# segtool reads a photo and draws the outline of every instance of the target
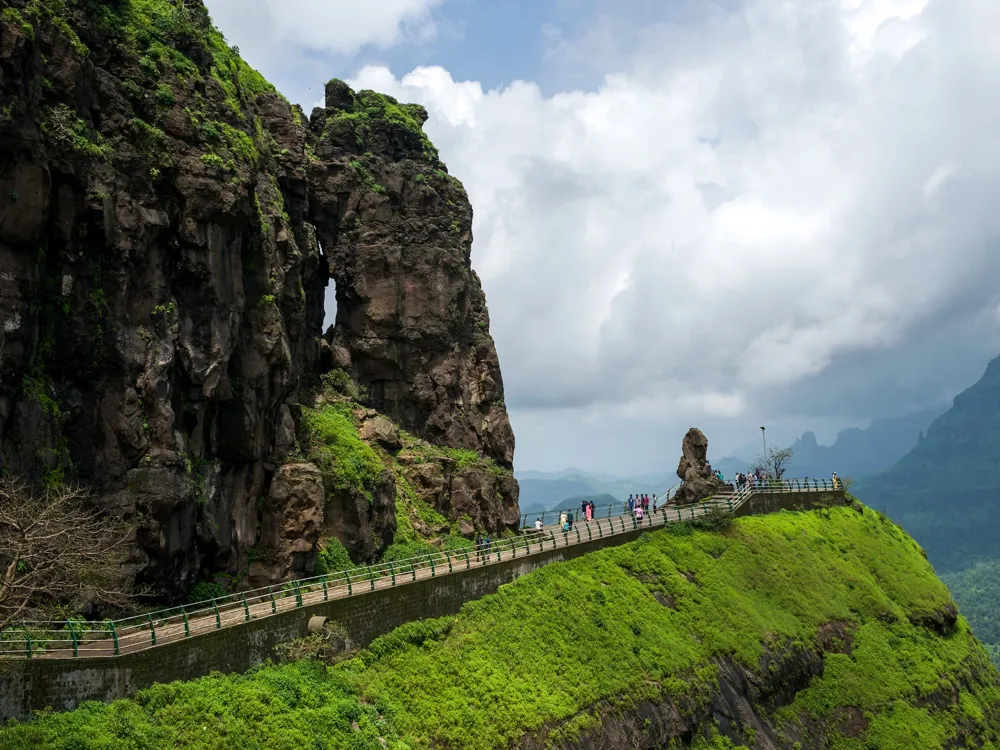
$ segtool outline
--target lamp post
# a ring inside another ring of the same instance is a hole
[[[765,427],[761,425],[763,448],[764,448],[763,461],[766,472],[768,469],[768,461],[766,443],[765,431]]]

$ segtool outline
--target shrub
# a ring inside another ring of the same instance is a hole
[[[219,130],[213,122],[204,122],[201,127],[202,135],[207,142],[216,144],[221,142],[221,135]]]
[[[724,531],[732,525],[733,515],[728,511],[714,506],[703,515],[690,521],[692,527],[703,531],[718,532]]]
[[[151,155],[155,152],[162,151],[166,145],[166,135],[162,130],[138,117],[134,117],[132,121],[136,134],[136,142],[140,149]]]
[[[228,593],[224,587],[216,583],[203,581],[196,584],[191,590],[187,598],[188,603],[198,603],[225,597]]]
[[[156,62],[149,57],[145,56],[139,60],[139,68],[146,77],[152,79],[156,79],[160,77],[160,72],[156,63]]]
[[[203,154],[200,158],[203,163],[211,167],[221,169],[225,169],[225,163],[222,158],[215,154],[212,154]]]
[[[352,569],[357,567],[351,560],[347,550],[339,539],[331,537],[321,542],[317,555],[315,569],[315,575],[324,575]]]
[[[351,399],[358,399],[359,395],[358,388],[349,374],[343,369],[337,368],[321,376],[321,383],[323,390],[330,394],[338,394],[346,396]]]
[[[167,107],[173,107],[175,100],[175,96],[171,87],[162,83],[157,86],[155,96],[157,103],[162,106]]]
[[[296,662],[306,660],[319,662],[329,665],[335,664],[351,656],[352,650],[348,648],[349,638],[347,631],[337,623],[328,623],[322,632],[314,633],[308,636],[277,645],[275,650],[279,663]]]
[[[100,134],[96,134],[92,141],[89,136],[87,125],[77,115],[75,111],[64,104],[46,111],[41,124],[41,129],[48,142],[54,146],[76,152],[87,156],[106,157],[113,151],[112,147],[106,143]]]
[[[137,83],[129,79],[125,79],[122,83],[122,89],[125,95],[130,99],[134,101],[140,102],[145,99],[146,93],[144,89]]]

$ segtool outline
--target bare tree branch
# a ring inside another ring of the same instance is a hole
[[[763,473],[765,478],[775,480],[781,479],[787,470],[787,466],[793,455],[793,451],[791,448],[779,449],[770,448],[768,456],[758,456],[753,468],[755,472],[759,468]]]
[[[89,492],[79,487],[59,487],[37,492],[20,479],[2,478],[0,484],[0,633],[27,612],[35,619],[45,619],[64,612],[78,610],[91,601],[125,608],[133,603],[136,592],[125,564],[135,530],[121,519],[102,515],[88,506]]]

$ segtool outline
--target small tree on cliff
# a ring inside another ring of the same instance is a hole
[[[793,450],[790,448],[780,449],[780,450],[772,448],[767,456],[763,457],[759,456],[753,468],[753,472],[760,468],[767,479],[772,479],[777,480],[781,479],[787,470],[787,466],[793,455]]]
[[[114,606],[128,606],[133,600],[134,592],[130,575],[124,565],[131,546],[134,530],[119,519],[103,516],[87,507],[88,491],[75,487],[59,487],[36,493],[22,480],[3,478],[0,482],[0,632],[28,614],[37,619],[60,616],[95,601]]]

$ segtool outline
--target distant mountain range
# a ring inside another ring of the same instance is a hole
[[[1000,357],[990,362],[982,379],[955,398],[953,406],[930,425],[924,438],[908,453],[883,473],[857,482],[851,490],[871,507],[885,512],[898,522],[924,546],[932,562],[942,571],[963,569],[982,557],[1000,557]]]
[[[933,408],[898,417],[874,420],[868,428],[851,428],[841,431],[833,445],[827,446],[819,445],[814,432],[806,432],[790,446],[793,454],[788,464],[787,476],[800,477],[826,478],[835,470],[840,477],[856,479],[871,476],[887,469],[914,448],[933,421],[944,412],[944,408]],[[746,472],[752,463],[737,457],[729,456],[712,462],[712,466],[730,478],[738,472]]]
[[[916,446],[885,472],[855,482],[850,491],[870,507],[888,514],[921,544],[929,559],[951,589],[963,614],[968,618],[976,635],[985,643],[1000,667],[1000,357],[990,362],[981,380],[956,397],[951,408],[934,420]]]
[[[807,432],[792,445],[793,457],[789,463],[788,475],[796,477],[827,477],[835,470],[841,477],[858,479],[888,468],[916,445],[923,432],[944,409],[933,409],[895,418],[876,420],[866,429],[852,428],[840,432],[834,444],[830,446],[818,445],[814,432]],[[661,472],[625,477],[573,468],[550,472],[528,470],[514,472],[520,484],[520,506],[523,513],[530,514],[553,509],[576,506],[582,497],[610,496],[622,502],[631,494],[643,493],[660,495],[680,482],[669,465]],[[749,470],[751,463],[740,458],[730,456],[711,461],[712,466],[728,478]]]

